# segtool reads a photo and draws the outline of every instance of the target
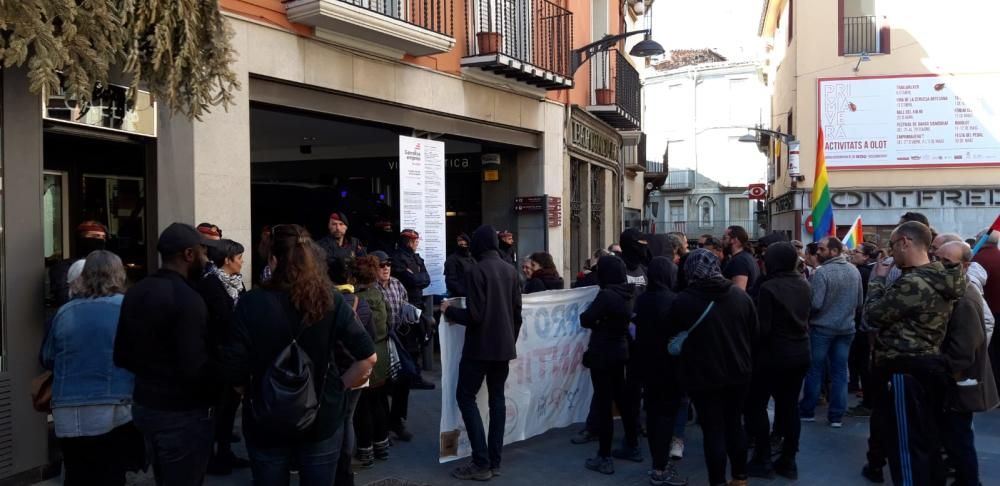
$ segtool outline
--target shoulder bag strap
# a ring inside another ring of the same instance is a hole
[[[688,333],[690,334],[706,317],[710,311],[713,307],[715,302],[711,301],[696,322],[689,328]]]

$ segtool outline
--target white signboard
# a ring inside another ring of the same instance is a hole
[[[1000,91],[1000,74],[945,76],[929,75],[835,78],[819,79],[819,120],[824,133],[826,167],[831,170],[848,169],[918,168],[962,166],[1000,166]]]
[[[505,386],[506,410],[504,445],[539,435],[553,428],[563,427],[586,420],[593,393],[589,371],[580,364],[591,333],[579,325],[579,316],[597,296],[598,286],[577,289],[545,291],[522,296],[523,323],[516,346],[517,358],[510,362],[510,372]],[[471,455],[471,449],[455,396],[465,333],[465,326],[451,324],[442,316],[439,332],[442,367],[442,411],[440,427],[440,462],[446,462]],[[487,393],[485,383],[476,399],[487,430],[489,419]],[[464,299],[455,299],[460,305],[464,305]]]
[[[420,235],[420,246],[417,251],[423,258],[432,282],[424,291],[424,295],[442,295],[447,293],[443,275],[446,256],[445,172],[445,148],[443,142],[403,136],[399,136],[400,199],[400,229],[415,229]]]

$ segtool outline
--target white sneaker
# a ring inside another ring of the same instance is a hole
[[[684,448],[684,440],[676,437],[672,439],[670,450],[670,458],[674,460],[679,460],[683,458]]]
[[[831,422],[830,425],[830,427],[835,428],[841,428],[842,426],[842,422]]]

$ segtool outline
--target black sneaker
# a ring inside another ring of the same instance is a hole
[[[776,474],[788,479],[794,480],[798,480],[797,466],[794,460],[779,459],[778,461],[774,462],[774,471]]]
[[[211,458],[206,471],[207,475],[218,476],[227,476],[232,474],[233,470],[233,466],[228,459],[216,455]]]
[[[406,442],[410,442],[413,438],[413,434],[407,430],[406,425],[401,424],[392,428],[391,431],[395,438],[401,441]]]
[[[747,475],[751,477],[770,479],[774,479],[775,475],[774,467],[769,458],[765,460],[752,460],[747,463]]]
[[[585,463],[585,467],[590,470],[598,472],[606,475],[610,475],[614,474],[614,465],[612,459],[598,456],[596,457],[587,459]]]
[[[612,451],[612,457],[639,463],[643,462],[643,456],[639,447],[627,447],[627,446],[620,449],[616,449]]]
[[[410,389],[423,390],[435,390],[435,384],[427,381],[422,378],[418,380],[411,381],[410,385]]]
[[[598,440],[598,435],[593,433],[586,429],[584,429],[571,439],[571,443],[579,445]]]
[[[862,467],[861,475],[867,479],[871,482],[880,484],[885,482],[883,472],[881,467],[874,467],[867,463]]]
[[[846,415],[852,417],[870,417],[872,414],[872,410],[864,405],[858,405],[850,408],[846,411]]]
[[[662,471],[651,471],[649,481],[651,485],[658,486],[686,486],[688,483],[687,477],[681,477],[672,463],[668,463],[667,467]]]
[[[492,465],[490,468],[491,472],[494,477],[498,477],[501,476],[501,470],[499,466],[494,467]]]
[[[458,467],[452,471],[452,476],[461,480],[466,480],[487,481],[492,478],[493,474],[488,466],[479,466],[471,462],[463,466]]]

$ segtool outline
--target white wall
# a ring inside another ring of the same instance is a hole
[[[644,131],[647,135],[647,159],[660,160],[669,143],[669,169],[697,169],[701,174],[726,186],[745,186],[752,183],[765,182],[767,157],[758,152],[754,144],[738,142],[738,138],[748,132],[745,128],[770,121],[770,98],[756,64],[713,63],[665,72],[647,70],[644,88]]]

